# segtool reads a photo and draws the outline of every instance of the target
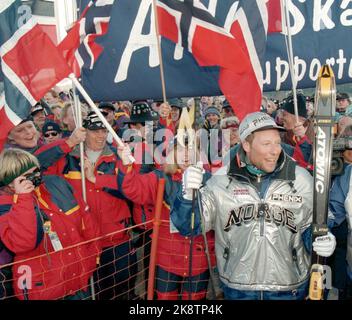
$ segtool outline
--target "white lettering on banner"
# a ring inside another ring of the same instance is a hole
[[[159,66],[159,61],[156,37],[155,23],[153,23],[155,18],[154,13],[152,9],[152,0],[145,0],[142,1],[137,14],[136,18],[132,27],[129,39],[122,55],[120,63],[115,77],[114,82],[117,83],[124,81],[127,79],[128,70],[131,62],[132,56],[134,53],[142,48],[149,47],[149,67],[151,68]],[[174,60],[179,60],[183,58],[183,47],[175,45]],[[149,16],[149,12],[151,12],[150,19],[150,31],[148,35],[142,34],[143,27],[145,24],[146,20]]]
[[[321,65],[320,61],[316,58],[314,58],[311,63],[309,71],[309,77],[312,81],[316,81],[316,80],[318,77],[319,71],[321,67]]]
[[[322,1],[323,0],[314,0],[313,24],[313,30],[315,31],[319,31],[326,28],[328,29],[332,29],[335,27],[335,23],[332,21],[331,16],[331,7],[334,3],[334,0],[327,0],[324,4],[323,6]]]
[[[335,59],[336,58],[332,57],[328,59],[326,59],[326,64],[330,65],[331,67],[335,65]]]
[[[280,57],[277,57],[276,60],[276,64],[275,69],[277,74],[276,81],[276,91],[279,91],[281,86],[281,84],[285,82],[289,74],[289,65],[287,61],[283,60],[282,61]],[[282,65],[284,69],[282,73],[281,70],[281,69]]]
[[[349,19],[348,17],[352,17],[352,9],[347,9],[341,14],[340,21],[342,25],[348,26],[352,26],[352,18]],[[352,0],[343,0],[340,6],[341,9],[346,9],[348,4],[351,2],[352,2]]]
[[[139,6],[138,11],[116,72],[114,83],[122,82],[126,80],[133,55],[141,49],[145,48],[149,49],[149,53],[148,68],[154,68],[159,66],[154,19],[154,14],[152,8],[152,0],[143,0]],[[313,12],[308,12],[310,17],[312,17],[312,28],[316,33],[323,29],[332,29],[337,27],[331,17],[336,15],[338,9],[339,18],[342,26],[352,26],[352,0],[343,0],[339,6],[332,0],[313,0]],[[339,48],[337,56],[329,56],[325,61],[321,61],[316,58],[310,60],[305,60],[298,56],[294,56],[294,66],[298,83],[303,80],[307,80],[316,81],[320,66],[325,63],[335,66],[337,79],[344,79],[347,75],[351,78],[352,71],[351,60],[346,58],[343,49]],[[282,85],[289,79],[289,65],[287,61],[281,57],[277,57],[275,61],[275,66],[272,66],[273,60],[265,62],[264,80],[263,84],[270,85],[272,81],[276,91],[282,90]],[[287,0],[288,8],[290,13],[291,31],[292,35],[298,34],[305,26],[306,21],[304,16],[300,10],[299,3],[294,4],[292,0]],[[219,4],[219,0],[209,0],[205,2],[198,0],[193,3],[195,7],[206,9],[212,16],[216,16],[217,10]],[[238,5],[238,1],[234,1],[227,14],[224,25],[225,30],[229,31],[235,18],[235,14]],[[184,50],[181,45],[175,45],[173,60],[180,60],[183,58]],[[176,23],[180,23],[180,12],[168,8],[168,13],[175,17]],[[143,34],[143,27],[149,23],[149,34]],[[300,3],[307,3],[309,0],[299,0]],[[285,28],[282,33],[287,33]]]
[[[295,56],[294,59],[294,66],[296,78],[297,82],[301,81],[304,77],[307,68],[306,63],[304,60],[299,58],[300,57]],[[301,71],[300,69],[301,66]]]
[[[344,57],[344,53],[342,49],[339,49],[339,56],[336,60],[336,64],[338,65],[338,70],[337,77],[338,79],[342,79],[343,75],[343,71],[344,65],[347,61],[348,60]]]
[[[338,8],[334,0],[314,0],[313,5],[313,12],[308,15],[313,17],[312,23],[312,27],[314,31],[318,32],[324,29],[332,29],[336,27],[336,24],[332,21],[333,10]],[[290,29],[292,36],[296,35],[305,27],[306,21],[305,17],[297,6],[291,0],[287,0],[287,4],[290,15]],[[347,6],[350,5],[351,0],[343,0],[340,6],[342,10],[340,17],[340,21],[342,26],[352,26],[352,8],[347,9]],[[283,29],[283,34],[287,34],[286,28],[286,24],[284,22]],[[307,2],[313,0],[301,0],[298,2]]]
[[[311,59],[311,61],[306,61],[297,56],[294,57],[294,64],[295,72],[297,79],[297,85],[301,81],[307,77],[313,82],[317,80],[318,74],[322,64],[328,64],[337,68],[336,73],[336,79],[343,79],[346,74],[345,66],[348,62],[348,68],[347,73],[349,78],[352,78],[352,59],[347,60],[344,53],[344,49],[338,49],[338,57],[329,57],[322,61],[316,58]],[[287,81],[289,74],[289,66],[288,62],[280,57],[277,57],[275,61],[276,83],[275,91],[279,91],[282,90],[281,85]],[[271,61],[266,61],[265,65],[263,82],[266,86],[271,84],[271,79],[274,79],[275,75],[271,75]]]
[[[291,13],[290,20],[290,31],[292,36],[293,36],[299,33],[304,27],[305,23],[305,19],[303,15],[297,7],[293,4],[291,0],[286,0],[287,5],[289,13]],[[287,35],[287,32],[286,23],[283,23],[283,29],[282,33]],[[283,15],[283,19],[287,19],[285,17],[287,16]]]
[[[154,23],[154,13],[152,9],[152,0],[143,0],[141,3],[133,25],[130,34],[129,38],[120,60],[114,81],[116,83],[122,82],[126,80],[133,54],[140,49],[147,47],[149,48],[149,67],[151,68],[159,66],[159,61],[157,48],[155,24]],[[204,5],[200,0],[194,1],[194,6],[208,11],[211,15],[215,16],[218,0],[209,0],[208,5]],[[231,27],[230,22],[234,20],[234,15],[237,8],[238,2],[235,2],[231,7],[227,15],[225,24],[229,28]],[[174,60],[181,60],[183,57],[183,47],[180,45],[175,45]],[[167,11],[175,17],[176,23],[180,23],[181,13],[171,9]],[[150,16],[150,30],[148,34],[141,34],[146,21]]]
[[[149,47],[149,65],[151,68],[159,65],[158,52],[157,46],[155,24],[150,22],[150,32],[146,35],[142,34],[142,30],[146,19],[149,12],[153,12],[151,14],[150,21],[154,21],[154,14],[152,9],[151,11],[152,4],[152,0],[147,0],[141,2],[136,18],[132,27],[129,39],[122,55],[121,59],[114,81],[115,83],[121,82],[127,79],[127,76],[129,67],[133,53],[138,50],[145,47]]]
[[[350,64],[349,67],[348,71],[348,75],[351,79],[352,77],[352,64]]]
[[[270,82],[271,76],[270,61],[266,61],[265,63],[265,67],[263,71],[263,83],[270,84],[271,80]],[[265,78],[264,76],[265,74]]]

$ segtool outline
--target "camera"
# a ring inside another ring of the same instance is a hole
[[[331,165],[331,175],[342,175],[344,171],[344,163],[343,152],[347,150],[352,150],[352,137],[344,137],[342,138],[338,138],[333,140],[333,151]]]
[[[34,186],[37,187],[41,184],[42,180],[42,176],[40,170],[38,169],[34,171],[33,172],[26,175],[25,176],[26,180],[27,180],[31,181]]]

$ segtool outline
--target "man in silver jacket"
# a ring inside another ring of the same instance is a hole
[[[313,180],[308,171],[298,166],[282,149],[279,131],[285,129],[278,126],[270,116],[264,113],[256,112],[246,116],[239,128],[241,144],[231,156],[231,162],[224,175],[216,174],[201,189],[203,171],[199,166],[188,167],[183,176],[184,188],[183,194],[178,196],[171,213],[171,219],[182,235],[188,235],[200,232],[201,225],[199,212],[202,212],[204,230],[215,229],[217,265],[225,299],[303,299],[307,293],[310,265],[311,231],[313,196]],[[322,253],[326,256],[326,248],[333,252],[335,239],[330,233],[329,236],[315,241],[313,247],[317,254]],[[200,189],[201,207],[195,209],[196,222],[192,231],[190,225],[192,189]]]

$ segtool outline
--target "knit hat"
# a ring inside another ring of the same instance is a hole
[[[211,114],[215,114],[216,115],[220,118],[221,116],[219,111],[216,107],[212,106],[211,106],[207,108],[204,113],[204,116],[206,119],[207,115]]]
[[[239,121],[237,117],[233,116],[234,117],[228,117],[221,120],[220,128],[221,127],[223,129],[232,128],[230,127],[239,128]]]
[[[126,120],[125,123],[144,123],[148,121],[155,121],[159,119],[159,117],[157,113],[151,110],[151,109],[146,101],[138,101],[133,104],[131,112],[130,119]]]
[[[306,97],[302,94],[297,94],[297,101],[298,115],[302,117],[307,118],[306,99]],[[294,115],[295,114],[294,107],[294,100],[292,95],[288,97],[287,97],[285,102],[282,106],[282,109]]]

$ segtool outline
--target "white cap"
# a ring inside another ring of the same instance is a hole
[[[274,120],[271,116],[265,113],[261,112],[256,112],[248,114],[240,123],[239,130],[240,140],[243,141],[251,134],[256,131],[261,130],[272,129],[276,129],[284,131],[286,131],[286,129],[282,127],[277,125]]]

